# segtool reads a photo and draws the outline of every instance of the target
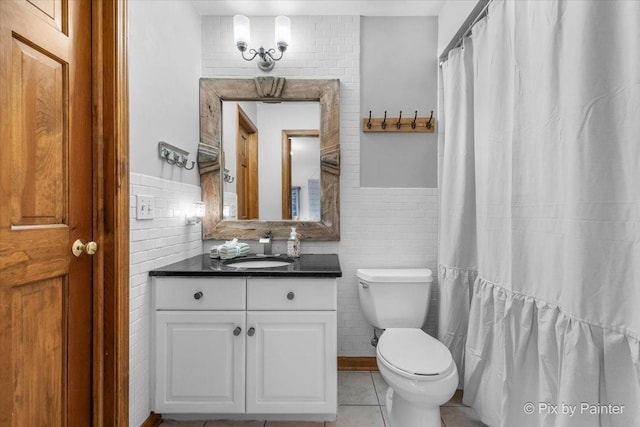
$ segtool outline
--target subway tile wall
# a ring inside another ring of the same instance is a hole
[[[336,78],[340,80],[341,112],[341,240],[337,242],[302,242],[302,253],[339,253],[343,275],[338,281],[338,354],[342,356],[375,356],[375,350],[370,344],[372,329],[362,316],[358,299],[356,273],[357,268],[428,267],[437,273],[438,190],[428,188],[360,188],[360,49],[360,16],[293,16],[292,21],[292,42],[284,57],[268,75],[295,78]],[[202,22],[202,76],[207,77],[253,77],[265,74],[258,70],[256,63],[243,61],[233,42],[233,30],[232,17],[206,16]],[[251,49],[263,44],[265,48],[273,47],[273,17],[251,17]],[[431,309],[425,329],[434,336],[437,332],[437,287],[433,286]],[[274,242],[274,252],[286,252],[285,242]],[[219,242],[205,241],[202,247],[206,251]]]
[[[201,199],[201,191],[199,186],[192,185],[145,175],[132,173],[130,177],[130,380],[130,425],[134,426],[139,425],[148,417],[150,409],[150,376],[151,372],[150,351],[151,313],[150,279],[148,274],[150,270],[200,254],[202,250],[202,236],[201,225],[186,226],[184,215],[186,204]],[[136,220],[136,195],[153,196],[154,208],[154,220]]]

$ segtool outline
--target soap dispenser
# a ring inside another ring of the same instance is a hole
[[[291,231],[289,239],[287,242],[287,255],[290,257],[299,257],[300,253],[300,243],[297,232],[295,227],[291,227]]]

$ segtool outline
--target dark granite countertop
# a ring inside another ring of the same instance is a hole
[[[228,267],[225,262],[230,263],[249,257],[240,257],[230,260],[211,259],[208,253],[206,253],[150,271],[149,276],[190,276],[194,277],[211,276],[267,276],[290,277],[343,277],[337,254],[303,254],[288,265],[280,267],[256,268]],[[249,258],[258,259],[289,259],[286,257],[258,257],[252,254]]]

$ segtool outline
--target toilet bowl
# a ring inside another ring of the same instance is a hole
[[[458,382],[457,369],[449,350],[439,341],[421,330],[427,315],[433,278],[430,269],[357,269],[360,305],[367,321],[377,328],[385,330],[379,338],[376,350],[376,358],[381,375],[389,385],[386,408],[393,427],[441,427],[439,406],[444,404],[454,395]]]
[[[442,343],[417,328],[392,328],[386,330],[380,337],[376,351],[378,367],[382,376],[389,386],[386,408],[392,427],[441,427],[440,406],[450,400],[454,393],[458,384],[457,368],[449,351]]]

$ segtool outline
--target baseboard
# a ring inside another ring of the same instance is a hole
[[[376,357],[338,357],[338,371],[377,371],[378,369],[376,359]]]
[[[141,427],[157,427],[161,424],[162,420],[162,419],[161,415],[153,412],[151,412],[147,419],[141,424]]]

